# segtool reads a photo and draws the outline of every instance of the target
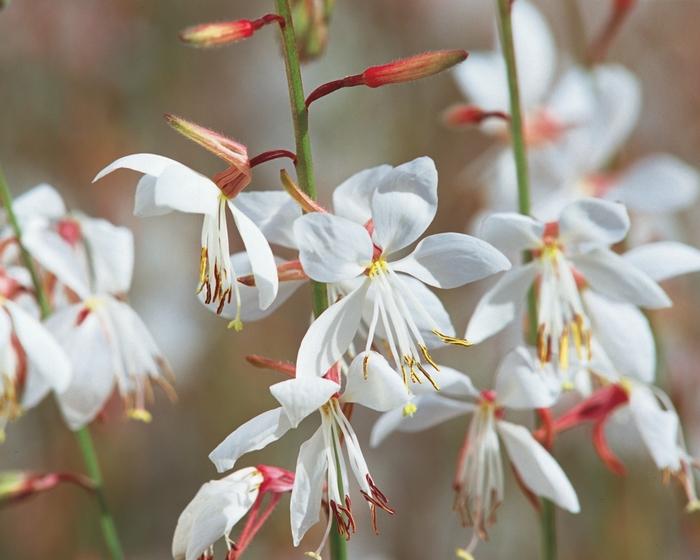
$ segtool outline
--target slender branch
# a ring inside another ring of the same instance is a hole
[[[94,485],[94,491],[100,510],[100,521],[104,540],[112,560],[123,560],[124,557],[114,522],[104,495],[103,480],[96,452],[88,429],[84,427],[75,433],[89,475]],[[7,218],[12,228],[18,243],[23,264],[29,272],[34,286],[37,300],[39,304],[42,318],[46,318],[51,312],[49,300],[44,286],[37,271],[31,256],[22,243],[22,233],[21,226],[14,211],[12,196],[1,168],[0,170],[0,199],[6,212]]]
[[[531,211],[531,205],[526,146],[524,138],[521,105],[511,17],[511,0],[496,0],[499,17],[499,26],[502,48],[507,71],[511,120],[511,134],[516,170],[518,190],[518,209],[521,214],[529,215]],[[557,553],[555,514],[554,507],[551,501],[543,500],[540,518],[542,547],[540,556],[544,560],[555,560]],[[537,331],[536,299],[533,288],[528,295],[528,337],[531,342],[535,339]],[[532,255],[526,253],[525,260],[529,260]]]
[[[288,0],[275,0],[277,12],[284,20],[284,25],[281,26],[284,56],[295,136],[297,161],[296,165],[297,177],[301,190],[313,200],[317,198],[313,169],[313,165],[308,120],[308,111],[305,100],[305,94],[302,80],[299,55],[297,49],[290,5]],[[334,519],[330,535],[331,559],[336,560],[347,560],[347,544],[338,531],[337,523]],[[326,285],[322,283],[312,282],[312,304],[314,314],[317,318],[328,306],[328,297]]]

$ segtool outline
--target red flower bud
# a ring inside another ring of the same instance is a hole
[[[259,29],[266,25],[276,22],[282,24],[284,23],[284,19],[275,14],[269,14],[255,20],[242,19],[234,21],[220,22],[201,24],[187,28],[180,33],[180,39],[189,45],[196,47],[215,47],[234,43],[249,38]]]
[[[387,64],[368,68],[362,74],[364,85],[374,88],[386,85],[407,82],[428,77],[448,69],[465,60],[469,54],[463,50],[446,50],[430,52],[395,61]]]
[[[481,124],[485,120],[492,118],[496,118],[506,121],[510,119],[509,115],[501,111],[486,111],[474,105],[459,104],[449,108],[443,113],[443,121],[446,125],[455,127]]]

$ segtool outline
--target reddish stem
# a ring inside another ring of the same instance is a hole
[[[276,360],[253,354],[245,357],[246,361],[255,367],[279,372],[291,377],[295,377],[296,371],[295,365],[286,361]]]
[[[365,80],[363,74],[358,74],[349,76],[323,84],[315,89],[307,98],[305,102],[307,108],[315,101],[336,91],[343,88],[365,85]]]
[[[275,159],[282,158],[289,158],[292,162],[296,164],[297,157],[296,154],[288,150],[282,149],[277,149],[264,152],[250,159],[249,163],[251,168],[255,167],[261,164]]]

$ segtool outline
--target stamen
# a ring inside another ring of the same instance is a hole
[[[419,345],[419,348],[424,358],[435,370],[439,372],[439,367],[430,354],[427,347],[423,345]]]
[[[443,343],[455,345],[464,347],[468,347],[473,344],[465,339],[453,337],[445,334],[436,329],[431,330]]]
[[[139,421],[147,424],[152,421],[152,416],[147,410],[140,408],[133,408],[126,411],[127,417],[133,420]]]

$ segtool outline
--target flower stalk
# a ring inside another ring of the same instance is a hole
[[[104,484],[98,459],[92,439],[87,427],[83,427],[75,433],[89,476],[91,480],[100,511],[100,522],[104,541],[112,560],[123,560],[124,556],[114,521],[106,500],[104,492]],[[0,170],[0,199],[7,215],[7,219],[15,235],[20,251],[22,262],[30,274],[35,290],[36,299],[39,305],[42,318],[46,318],[51,312],[49,300],[44,286],[40,278],[30,254],[23,245],[21,227],[13,208],[13,199],[8,185],[1,168]]]
[[[315,201],[317,196],[313,170],[313,165],[307,108],[300,66],[300,59],[293,25],[291,8],[288,0],[275,0],[277,13],[285,20],[281,27],[283,49],[289,92],[296,147],[296,169],[299,186],[303,193]],[[337,523],[334,519],[330,535],[331,559],[336,560],[347,560],[347,544],[338,531]],[[314,316],[318,317],[328,306],[328,295],[326,285],[312,280],[312,304]]]
[[[511,0],[496,0],[497,4],[500,34],[503,54],[506,67],[510,106],[510,126],[516,171],[518,191],[518,209],[521,214],[529,215],[531,211],[531,202],[526,145],[524,136],[523,123],[515,50],[513,36],[511,12],[512,5]],[[543,499],[540,517],[542,552],[540,557],[544,560],[553,560],[557,557],[556,524],[554,506],[551,501]],[[537,325],[536,302],[534,289],[531,289],[528,296],[528,337],[531,343],[534,342],[537,332]],[[529,260],[532,256],[526,253],[525,260]]]

